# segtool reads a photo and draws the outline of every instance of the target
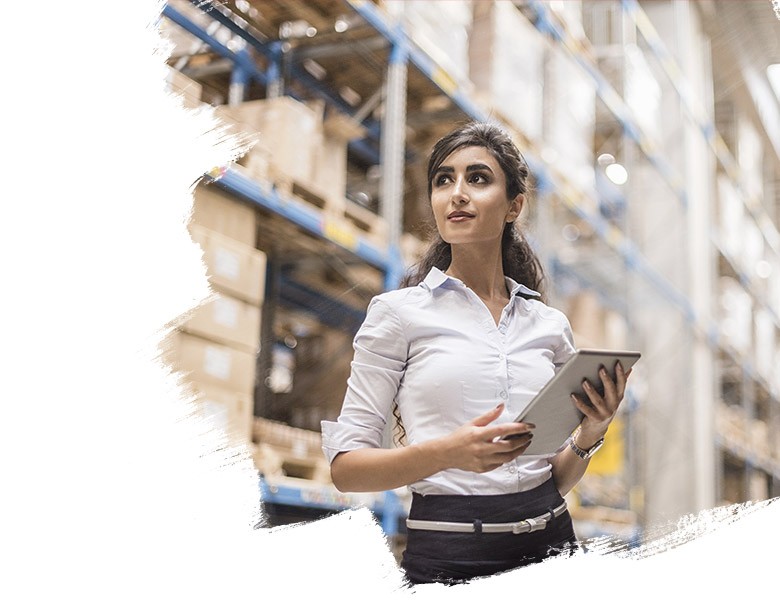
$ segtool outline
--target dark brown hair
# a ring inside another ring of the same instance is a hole
[[[486,148],[498,162],[505,176],[507,198],[512,201],[518,194],[526,195],[528,187],[529,168],[524,158],[507,133],[495,124],[471,121],[457,128],[443,137],[434,145],[428,162],[427,191],[430,201],[434,175],[446,158],[461,147],[474,146]],[[530,246],[514,223],[506,223],[502,237],[502,263],[504,274],[517,282],[543,294],[544,273],[540,262]],[[449,267],[451,260],[451,247],[436,231],[427,250],[419,262],[414,265],[401,280],[400,287],[410,287],[419,284],[434,266],[443,271]]]

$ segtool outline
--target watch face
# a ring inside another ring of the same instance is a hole
[[[597,442],[591,449],[586,452],[586,455],[588,458],[592,456],[596,451],[600,449],[604,442],[603,438]]]

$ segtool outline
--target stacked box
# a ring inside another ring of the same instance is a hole
[[[173,93],[181,97],[183,103],[186,108],[198,108],[201,104],[202,86],[172,67],[168,67],[168,72],[166,78],[166,86],[169,92]]]
[[[193,192],[193,209],[191,223],[209,229],[243,244],[254,247],[256,239],[256,212],[254,208],[245,203],[239,201],[213,184],[206,184],[200,183]]]
[[[219,291],[255,306],[260,306],[264,297],[266,258],[264,253],[248,245],[201,226],[193,224],[189,227],[192,237],[203,249],[205,262],[210,283]]]
[[[596,293],[589,290],[583,290],[570,298],[566,312],[573,330],[576,347],[604,348],[606,344],[605,317],[605,312]]]
[[[743,225],[745,221],[744,206],[740,199],[736,190],[727,175],[720,174],[717,179],[718,191],[719,227],[725,251],[732,257],[739,257],[744,235]]]
[[[323,136],[315,146],[312,161],[312,172],[310,180],[311,188],[326,200],[326,206],[339,213],[343,212],[346,201],[347,146],[346,141],[328,136]]]
[[[234,443],[247,443],[251,440],[257,355],[260,343],[261,308],[264,295],[266,258],[264,253],[255,248],[255,213],[252,208],[239,202],[212,185],[199,185],[195,190],[192,218],[188,228],[192,237],[201,247],[208,277],[214,296],[190,312],[166,345],[165,358],[184,379],[196,398],[196,415],[208,421],[213,427],[226,432]]]
[[[730,344],[740,352],[747,354],[750,350],[752,341],[753,319],[752,315],[753,307],[753,299],[735,279],[723,276],[719,281],[719,304],[720,314],[718,320],[721,334],[728,340]]]
[[[545,121],[549,127],[543,134],[556,169],[565,175],[566,179],[586,193],[595,189],[595,175],[593,150],[594,140],[596,93],[595,84],[576,62],[562,48],[555,48],[550,52],[546,79],[544,103]]]
[[[754,343],[755,355],[754,360],[757,370],[761,376],[770,381],[773,376],[773,372],[777,367],[777,362],[774,317],[765,309],[762,308],[756,311],[754,322],[755,324],[755,345]]]
[[[474,15],[469,46],[470,77],[475,87],[475,95],[486,110],[492,111],[518,129],[528,138],[536,140],[542,137],[544,58],[547,44],[542,35],[519,11],[511,1],[474,3]]]
[[[322,116],[320,112],[287,96],[244,102],[238,105],[218,107],[217,114],[227,123],[236,126],[244,133],[257,136],[259,146],[273,151],[264,153],[268,169],[296,181],[305,183],[311,181],[315,150],[322,135]]]
[[[403,19],[412,40],[452,77],[455,85],[463,85],[467,83],[469,75],[469,37],[472,20],[472,4],[478,4],[468,0],[447,0],[445,10],[440,3],[424,0],[406,0],[403,4]]]
[[[207,339],[212,340],[244,352],[255,353],[258,349],[260,325],[260,311],[258,307],[228,295],[218,293],[216,297],[200,306],[191,313],[188,319],[182,326],[182,331]]]

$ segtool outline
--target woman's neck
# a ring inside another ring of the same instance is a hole
[[[473,247],[476,245],[451,245],[452,259],[446,271],[447,274],[460,280],[480,297],[486,300],[492,300],[500,298],[506,299],[509,295],[504,277],[500,247],[488,249]]]

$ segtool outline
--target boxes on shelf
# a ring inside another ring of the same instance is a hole
[[[306,183],[311,179],[315,147],[322,134],[322,113],[286,95],[275,98],[244,102],[235,106],[222,106],[217,109],[217,114],[223,121],[236,127],[244,133],[257,134],[262,147],[273,149],[268,155],[268,166],[272,177],[274,171],[295,181]]]
[[[267,476],[277,477],[282,476],[293,477],[326,483],[330,482],[330,469],[321,447],[321,435],[317,432],[296,428],[280,422],[259,418],[254,419],[252,440],[255,445],[254,457],[256,466],[260,472]]]
[[[732,259],[740,255],[744,233],[745,211],[744,206],[737,192],[729,178],[721,173],[717,178],[718,198],[718,223],[724,249]]]
[[[752,321],[753,299],[736,280],[730,277],[724,276],[719,279],[719,316],[718,320],[721,333],[735,349],[744,354],[749,352],[752,341]]]
[[[254,208],[224,192],[214,185],[201,183],[193,191],[193,209],[191,223],[209,229],[241,243],[254,247],[256,239],[256,213]]]
[[[603,305],[602,300],[597,293],[590,289],[582,289],[568,298],[565,312],[570,322],[575,338],[575,346],[582,348],[596,348],[620,350],[630,350],[631,344],[628,340],[628,325],[625,317],[617,311]]]
[[[346,204],[347,150],[347,141],[342,139],[326,135],[321,137],[319,141],[314,145],[311,176],[309,182],[312,190],[323,198],[326,202],[325,207],[326,211],[342,217]]]
[[[223,294],[218,293],[216,297],[193,310],[188,319],[182,324],[181,329],[185,332],[247,352],[256,353],[259,347],[260,339],[260,331],[261,309],[239,299]]]
[[[549,54],[548,65],[546,72],[544,102],[545,123],[549,123],[549,129],[543,132],[547,153],[557,169],[573,184],[584,191],[589,191],[595,189],[595,177],[593,147],[595,123],[596,89],[594,83],[587,74],[564,49],[555,47]]]
[[[205,262],[210,283],[218,290],[257,306],[261,304],[264,296],[265,284],[266,254],[253,247],[196,224],[191,224],[190,231],[192,237],[203,249]]]
[[[163,357],[173,370],[183,375],[184,380],[197,386],[210,386],[221,390],[250,395],[254,393],[256,362],[256,353],[237,349],[184,332],[176,331],[163,344]]]
[[[237,392],[219,387],[198,382],[193,382],[190,386],[193,390],[195,414],[196,418],[205,419],[212,427],[226,432],[232,441],[239,443],[251,443],[253,416],[253,394]]]
[[[765,309],[761,308],[756,311],[754,322],[755,322],[755,341],[754,345],[755,355],[755,363],[757,371],[771,384],[771,379],[773,375],[773,371],[777,368],[776,339],[776,330],[773,316]]]
[[[544,56],[547,44],[543,36],[510,1],[494,2],[478,2],[474,4],[474,15],[469,45],[470,79],[474,85],[476,98],[486,110],[495,112],[533,141],[542,137]]]
[[[752,449],[761,459],[769,459],[771,456],[771,446],[770,442],[768,424],[760,420],[754,419],[749,422],[749,433]]]
[[[166,78],[166,84],[168,91],[181,97],[186,108],[198,108],[201,104],[202,86],[176,69],[168,66],[168,72]]]
[[[468,84],[469,68],[469,38],[472,21],[472,7],[475,3],[470,0],[448,0],[445,11],[438,3],[425,0],[406,0],[403,4],[403,19],[410,37],[426,53],[452,78],[452,85],[464,85]],[[402,3],[390,3],[399,5]]]

